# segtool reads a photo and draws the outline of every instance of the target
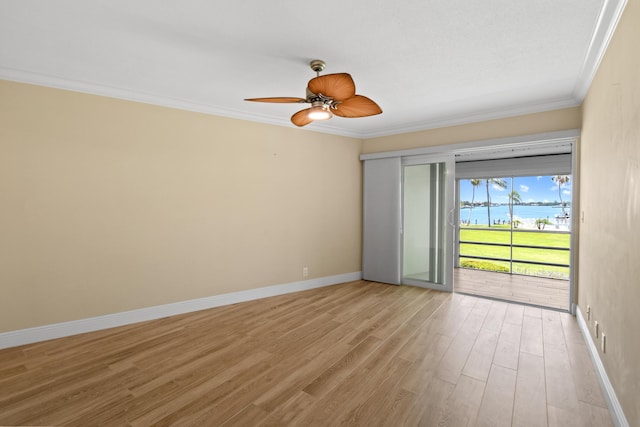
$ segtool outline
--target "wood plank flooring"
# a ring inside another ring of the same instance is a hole
[[[489,297],[509,301],[531,304],[538,306],[564,310],[569,311],[569,281],[565,280],[491,272],[457,267],[454,271],[454,291],[462,293]]]
[[[359,281],[238,304],[0,351],[0,425],[139,426],[159,425],[262,426],[611,426],[611,419],[575,319],[568,314],[467,296],[410,287]]]

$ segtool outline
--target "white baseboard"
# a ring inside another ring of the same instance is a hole
[[[0,333],[0,349],[12,347],[115,327],[201,310],[263,298],[359,280],[363,277],[361,272],[350,273],[265,287],[179,302],[88,318],[13,331]]]
[[[577,306],[576,313],[578,324],[585,341],[603,391],[615,426],[618,427],[629,427],[628,423],[614,389],[609,379],[599,355],[596,344],[594,343],[590,333],[589,328],[580,310],[579,306]]]

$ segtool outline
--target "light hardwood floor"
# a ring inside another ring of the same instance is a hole
[[[611,426],[611,420],[576,320],[566,313],[411,287],[359,281],[223,307],[0,351],[0,425],[146,426],[151,425],[264,426],[378,426]]]
[[[455,268],[454,273],[454,288],[456,292],[482,296],[564,310],[569,311],[569,281],[557,279],[501,273],[461,268]]]

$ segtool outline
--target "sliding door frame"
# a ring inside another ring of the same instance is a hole
[[[373,159],[394,158],[423,155],[453,154],[457,157],[478,153],[491,152],[492,149],[506,151],[510,149],[517,150],[528,150],[526,155],[550,154],[560,152],[571,152],[573,181],[572,192],[572,210],[571,225],[572,229],[571,240],[570,295],[570,313],[576,315],[576,295],[577,277],[579,257],[579,229],[581,214],[579,203],[579,146],[577,142],[580,136],[580,129],[572,129],[563,131],[551,132],[502,138],[491,139],[416,148],[375,153],[361,154],[359,159],[364,161]],[[572,148],[567,151],[554,151],[556,147],[564,146],[568,145]],[[456,216],[456,222],[460,219]]]

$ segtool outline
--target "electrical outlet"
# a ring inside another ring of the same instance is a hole
[[[591,316],[591,312],[590,305],[587,305],[586,314],[587,312],[587,320],[589,321]]]
[[[303,267],[303,273],[302,271],[303,277],[307,277],[309,273],[308,268],[309,267]]]
[[[606,351],[606,337],[604,333],[602,333],[602,337],[601,346],[602,352],[605,353]]]
[[[599,338],[599,325],[597,321],[594,322],[595,336],[597,338]]]

